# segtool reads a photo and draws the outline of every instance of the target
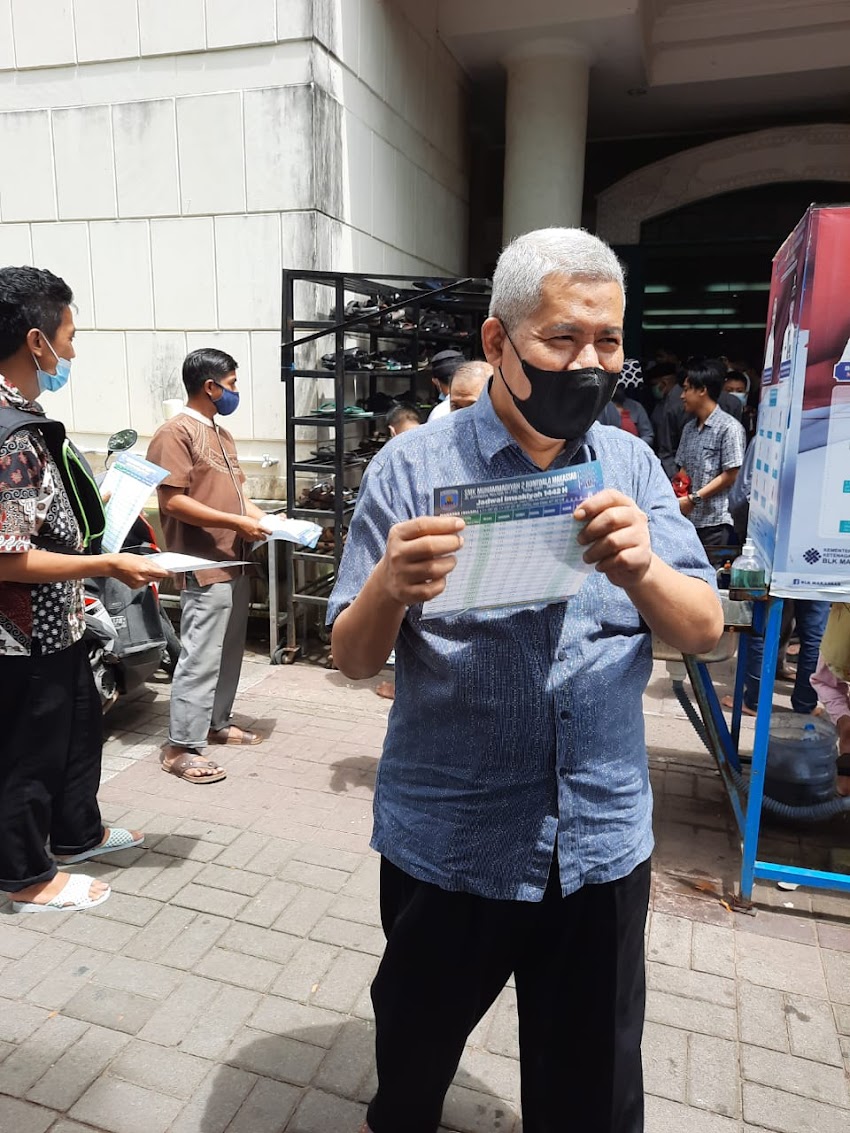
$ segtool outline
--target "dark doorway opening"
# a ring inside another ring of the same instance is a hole
[[[628,311],[631,350],[639,340],[641,357],[649,362],[662,350],[684,358],[692,354],[724,355],[734,362],[746,361],[761,370],[772,257],[811,203],[833,204],[850,202],[850,185],[833,182],[795,182],[744,189],[690,204],[642,223],[640,248],[628,250],[632,268]]]

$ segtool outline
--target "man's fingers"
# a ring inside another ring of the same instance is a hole
[[[414,605],[429,601],[439,595],[445,590],[446,584],[445,578],[437,578],[410,588],[407,605]]]
[[[401,578],[406,581],[408,585],[415,585],[422,581],[445,577],[455,568],[457,561],[454,555],[446,555],[436,559],[419,562],[402,567],[399,573]]]
[[[457,516],[420,516],[411,520],[403,521],[393,526],[392,530],[401,539],[405,541],[415,540],[423,537],[447,535],[461,531],[465,525],[463,519]]]
[[[605,537],[594,542],[583,555],[584,561],[589,564],[602,562],[609,558],[613,558],[632,549],[639,549],[640,543],[635,538],[635,533],[626,529],[613,532]]]
[[[432,535],[413,540],[406,540],[394,545],[391,552],[404,562],[420,562],[457,552],[463,544],[462,536],[455,534],[450,535]]]
[[[633,505],[612,506],[588,522],[582,530],[578,537],[578,542],[582,545],[587,545],[605,536],[614,531],[631,527],[642,526],[647,517]]]
[[[574,512],[574,519],[583,522],[590,520],[610,508],[628,505],[634,506],[634,502],[625,494],[614,489],[606,489],[584,500]]]

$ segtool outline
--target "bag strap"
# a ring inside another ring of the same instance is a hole
[[[65,426],[60,422],[9,406],[0,408],[0,447],[4,444],[13,433],[24,430],[37,431],[56,465],[64,484],[73,511],[82,532],[86,549],[91,553],[99,553],[101,540],[105,529],[105,515],[99,490],[86,460],[67,438]]]

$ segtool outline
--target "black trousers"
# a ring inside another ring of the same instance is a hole
[[[0,891],[15,892],[54,876],[58,868],[44,846],[49,841],[53,855],[73,855],[95,847],[103,838],[103,827],[96,797],[100,780],[102,748],[102,713],[85,646],[82,641],[65,650],[28,657],[0,656],[0,859]]]
[[[730,547],[737,548],[740,544],[733,525],[721,524],[707,527],[696,528],[697,535],[705,548],[712,548]]]
[[[377,1025],[376,1048],[379,1087],[367,1114],[372,1133],[435,1133],[439,1126],[444,1097],[457,1068],[467,1037],[514,973],[517,993],[524,1133],[640,1133],[643,1129],[643,1086],[640,1048],[645,1006],[644,931],[650,888],[649,860],[620,881],[584,887],[564,899],[554,867],[542,902],[498,901],[445,890],[413,879],[383,858],[381,870],[381,914],[388,945],[371,990]]]

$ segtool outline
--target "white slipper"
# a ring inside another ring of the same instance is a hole
[[[97,879],[84,875],[73,875],[59,893],[46,903],[24,902],[12,901],[12,908],[14,913],[38,913],[50,911],[75,911],[93,908],[105,902],[112,895],[109,886],[99,897],[89,898],[89,891],[92,884]]]
[[[87,851],[68,857],[57,856],[56,860],[62,866],[76,864],[105,854],[140,846],[144,840],[144,835],[135,840],[131,832],[122,828],[110,828],[110,834],[106,841]]]

